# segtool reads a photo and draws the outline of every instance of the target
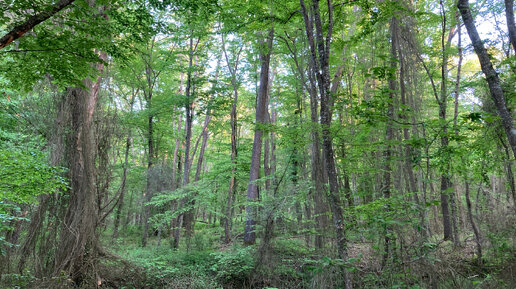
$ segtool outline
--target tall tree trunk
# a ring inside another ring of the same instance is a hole
[[[59,276],[63,271],[68,273],[77,284],[81,284],[95,268],[98,240],[95,230],[98,220],[98,214],[96,204],[96,192],[94,183],[95,175],[95,148],[93,142],[93,117],[99,97],[100,77],[95,80],[86,79],[83,83],[85,88],[69,88],[67,92],[70,104],[72,132],[67,142],[67,155],[71,189],[69,193],[68,204],[61,228],[60,239],[55,261],[54,274]],[[103,64],[98,63],[95,68],[102,73]],[[105,53],[99,53],[102,58],[106,58]]]
[[[202,141],[199,155],[197,163],[195,176],[194,178],[194,182],[198,182],[200,178],[205,151],[207,146],[208,134],[208,126],[210,122],[211,118],[210,111],[208,111],[205,118],[204,123],[203,129],[201,134],[202,136]],[[188,203],[190,209],[184,213],[184,218],[185,234],[188,240],[187,246],[188,251],[190,247],[190,240],[193,235],[193,230],[195,218],[195,211],[194,207],[195,203],[195,196],[191,196],[191,198]]]
[[[304,19],[305,27],[305,31],[307,36],[311,54],[311,59],[310,63],[313,70],[316,74],[321,101],[320,112],[320,120],[322,132],[323,148],[323,154],[325,161],[325,167],[328,178],[329,186],[329,191],[327,195],[331,211],[336,234],[336,241],[338,256],[346,263],[348,259],[347,248],[347,243],[344,220],[339,193],[339,187],[332,144],[332,138],[330,131],[333,101],[330,88],[331,84],[329,70],[330,45],[331,41],[333,25],[333,6],[330,0],[326,1],[328,18],[326,38],[324,36],[323,25],[318,1],[312,1],[312,5],[311,9],[313,17],[309,16],[304,0],[300,0],[301,10]],[[346,289],[352,288],[352,284],[351,273],[343,268],[343,273]],[[315,41],[313,26],[315,25]]]
[[[238,130],[237,117],[238,91],[238,85],[236,71],[237,73],[241,52],[244,46],[242,45],[235,56],[236,58],[233,65],[231,65],[227,52],[225,48],[224,36],[222,36],[223,52],[225,57],[226,63],[231,75],[231,82],[233,90],[233,96],[232,107],[230,115],[231,137],[231,161],[232,165],[230,182],[228,190],[228,196],[225,210],[224,231],[224,242],[228,244],[231,240],[232,224],[232,201],[237,191],[238,186],[236,177],[237,169],[237,158],[238,154],[237,145],[237,134]]]
[[[128,160],[129,152],[131,144],[131,140],[132,140],[130,133],[126,140],[126,145],[124,158],[123,171],[120,190],[120,194],[115,215],[115,216],[112,239],[114,239],[118,238],[118,232],[121,216],[121,214],[124,202],[124,198],[126,190],[126,182],[127,176]]]
[[[153,50],[156,38],[154,37],[151,42],[148,55],[142,57],[148,57],[148,59],[144,59],[145,65],[146,86],[143,90],[146,103],[146,108],[149,114],[148,119],[147,143],[148,147],[147,164],[147,172],[146,191],[144,195],[143,207],[143,223],[144,229],[142,239],[142,247],[147,246],[149,228],[150,206],[147,205],[152,198],[153,193],[151,189],[152,173],[151,174],[154,158],[157,154],[154,142],[154,129],[153,125],[154,117],[152,110],[152,104],[153,90],[155,82],[155,75],[152,67],[151,66],[153,55]]]
[[[130,129],[128,137],[127,135],[126,144],[124,158],[123,171],[120,190],[120,194],[115,215],[114,225],[112,238],[115,239],[118,237],[118,232],[121,216],[122,209],[124,204],[124,199],[126,191],[126,185],[128,165],[128,161],[131,144],[132,138]],[[135,94],[134,92],[129,103],[130,107],[130,114],[133,110],[134,101],[136,96],[137,90]]]
[[[194,46],[193,39],[193,30],[189,42],[188,66],[187,79],[185,93],[186,100],[185,101],[185,113],[186,117],[185,124],[185,145],[183,165],[183,173],[182,186],[184,187],[190,183],[190,171],[191,165],[190,152],[192,135],[193,117],[193,102],[194,102],[192,94],[192,72],[194,55],[197,45]],[[174,235],[174,242],[176,249],[179,244],[180,236],[180,228],[185,225],[184,213],[178,216],[177,225]],[[184,206],[188,204],[190,200],[183,198],[180,203],[180,209],[184,208]]]
[[[148,239],[149,223],[150,211],[150,207],[146,204],[150,202],[153,192],[151,191],[152,171],[154,151],[153,134],[153,117],[151,114],[148,118],[148,132],[147,136],[148,148],[147,173],[146,190],[144,195],[143,221],[144,225],[142,241],[142,247],[146,247]],[[150,97],[147,103],[148,103],[148,108],[150,111]]]
[[[173,156],[172,169],[172,187],[172,191],[173,191],[179,188],[181,183],[179,176],[181,173],[181,161],[179,151],[181,144],[181,139],[180,135],[182,126],[182,115],[178,110],[177,117],[177,126],[175,138],[175,144]],[[176,243],[179,239],[180,228],[178,224],[178,218],[171,218],[170,222],[172,233],[173,238],[172,245],[173,248],[177,249],[178,243]],[[178,200],[173,200],[170,206],[172,215],[177,208],[178,204]],[[183,92],[183,72],[180,75],[180,84],[178,92],[180,96]]]
[[[445,154],[449,145],[448,129],[446,120],[447,102],[447,78],[448,70],[447,66],[448,60],[448,53],[447,51],[450,46],[454,31],[453,26],[449,32],[447,40],[446,37],[447,22],[446,13],[442,0],[440,1],[442,22],[441,39],[441,51],[442,55],[441,72],[441,85],[440,98],[437,98],[439,107],[439,118],[442,123],[441,140],[441,148]],[[446,159],[441,176],[441,186],[440,191],[441,207],[443,218],[443,226],[444,240],[450,240],[459,241],[454,238],[456,234],[456,220],[450,216],[450,198],[451,200],[453,213],[455,212],[454,201],[454,193],[449,191],[454,189],[451,181],[449,159],[449,155],[443,155]],[[454,218],[457,214],[453,214]]]
[[[267,39],[260,39],[260,61],[261,65],[260,78],[260,83],[257,96],[256,111],[256,122],[251,161],[250,174],[247,195],[248,204],[246,206],[246,217],[244,233],[244,243],[249,245],[256,243],[256,234],[255,230],[256,220],[256,205],[252,203],[257,202],[258,194],[258,184],[255,183],[259,178],[262,145],[263,127],[266,121],[268,97],[268,88],[270,63],[274,33],[273,28],[270,28]]]
[[[421,202],[418,194],[417,181],[413,169],[414,149],[410,144],[406,144],[404,150],[405,157],[404,161],[404,165],[406,173],[406,178],[408,183],[409,193],[414,194],[414,199],[419,207],[421,234],[426,238],[428,232],[426,228],[425,215],[424,208],[425,210],[425,204]],[[403,48],[399,40],[397,42],[398,58],[400,65],[399,77],[400,95],[400,101],[403,108],[400,117],[405,123],[405,125],[409,125],[408,110],[410,106],[407,95],[407,88],[406,81],[408,81],[406,66],[406,61]],[[404,126],[403,129],[403,137],[406,142],[409,142],[411,138],[410,132],[408,126]],[[412,122],[415,123],[414,119]]]
[[[471,13],[468,0],[458,0],[458,7],[475,51],[479,59],[480,64],[489,86],[491,96],[495,104],[499,116],[500,116],[502,123],[504,129],[513,153],[516,157],[516,131],[515,131],[512,117],[507,107],[504,93],[500,84],[500,80],[497,73],[494,69],[487,51],[478,33],[474,23],[474,20]]]
[[[324,234],[329,222],[327,214],[328,208],[327,204],[324,200],[323,196],[320,192],[324,192],[324,185],[323,168],[321,150],[321,140],[319,132],[319,106],[317,92],[317,85],[315,77],[314,65],[310,64],[307,70],[308,82],[300,65],[295,40],[291,38],[292,46],[285,38],[285,42],[291,53],[300,79],[300,83],[309,95],[310,107],[311,135],[312,142],[311,149],[311,178],[314,188],[310,190],[309,196],[312,196],[314,203],[314,211],[315,219],[314,228],[316,232],[315,239],[315,248],[322,249],[324,245]],[[306,209],[310,209],[310,205],[307,205]],[[308,61],[312,61],[311,57]]]
[[[516,53],[516,27],[514,13],[514,0],[505,0],[505,6],[506,10],[505,11],[506,15],[506,19],[509,35],[509,37],[510,41],[515,53]]]
[[[388,80],[389,92],[390,90],[388,101],[387,119],[385,135],[385,149],[383,153],[384,161],[382,194],[385,199],[389,199],[391,196],[392,184],[391,186],[392,158],[393,152],[391,143],[394,139],[394,131],[393,127],[394,115],[394,104],[396,93],[396,82],[395,75],[391,75]],[[397,71],[397,64],[396,60],[398,56],[396,52],[398,44],[398,25],[396,17],[392,17],[390,30],[391,34],[391,58],[390,67],[392,71]],[[384,252],[382,262],[382,268],[386,265],[388,260],[391,255],[391,232],[392,228],[387,224],[385,225],[384,240]],[[391,210],[387,205],[386,210]]]

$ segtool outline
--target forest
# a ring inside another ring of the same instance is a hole
[[[516,29],[513,0],[324,0],[0,0],[0,288],[414,288],[516,288],[516,185],[514,173],[516,150]]]

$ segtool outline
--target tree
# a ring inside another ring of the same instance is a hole
[[[488,53],[477,31],[472,14],[470,9],[468,0],[459,0],[457,6],[462,16],[463,21],[471,41],[480,63],[483,72],[488,83],[491,96],[494,102],[503,127],[514,155],[516,155],[516,135],[512,117],[507,107],[505,96],[501,86],[500,80],[498,74],[494,69]]]
[[[68,167],[70,171],[71,189],[65,216],[62,224],[59,250],[56,255],[56,264],[54,271],[56,275],[63,271],[68,272],[75,282],[80,284],[95,267],[88,267],[95,264],[96,253],[98,249],[96,230],[98,223],[98,213],[95,200],[96,194],[94,185],[95,165],[95,150],[92,143],[93,139],[92,131],[93,115],[99,98],[100,76],[95,80],[86,79],[83,84],[87,89],[77,88],[70,88],[67,92],[68,104],[70,108],[71,118],[71,128],[74,132],[67,141],[68,147],[67,158],[69,162]],[[97,68],[100,72],[103,68],[103,64],[98,64]]]
[[[256,203],[258,196],[258,184],[256,183],[259,178],[260,172],[261,155],[264,129],[266,122],[266,118],[268,105],[269,81],[269,73],[274,35],[274,30],[271,26],[267,36],[260,35],[259,41],[260,77],[260,84],[258,90],[256,105],[255,122],[255,128],[253,145],[249,180],[247,194],[248,203],[246,206],[246,218],[244,236],[244,243],[249,245],[256,243],[256,234],[255,230],[256,222]]]
[[[244,45],[240,46],[240,49],[235,53],[233,65],[231,63],[225,45],[225,37],[223,34],[221,37],[222,44],[222,48],[226,62],[227,67],[231,75],[231,84],[233,88],[233,98],[230,116],[231,134],[231,160],[232,164],[230,184],[229,186],[228,193],[227,203],[225,211],[225,219],[224,228],[225,234],[224,239],[226,243],[229,243],[231,239],[232,223],[232,203],[238,187],[236,175],[238,151],[237,150],[237,128],[238,130],[237,116],[238,90],[239,86],[237,78],[237,74],[241,53]]]
[[[321,13],[318,1],[312,1],[312,10],[313,16],[308,13],[304,0],[300,0],[301,8],[305,25],[305,29],[310,49],[311,57],[310,65],[316,76],[321,101],[320,114],[320,121],[322,129],[323,149],[325,160],[325,166],[329,182],[329,186],[328,199],[332,213],[333,221],[336,233],[336,238],[338,254],[341,259],[346,262],[348,258],[344,219],[339,196],[339,187],[332,144],[332,137],[330,134],[330,128],[332,116],[332,108],[334,101],[330,89],[331,82],[329,68],[330,46],[331,42],[333,25],[333,6],[330,0],[327,1],[328,16],[327,31],[325,39],[321,17]],[[351,273],[345,270],[343,271],[346,288],[352,288]],[[315,24],[315,40],[313,27]]]

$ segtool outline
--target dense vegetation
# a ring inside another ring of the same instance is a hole
[[[197,0],[158,1],[154,0],[0,0],[0,288],[516,288],[516,189],[513,168],[516,149],[514,123],[516,28],[512,1],[433,1]]]

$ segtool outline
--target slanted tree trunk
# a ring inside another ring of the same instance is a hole
[[[126,190],[127,169],[128,165],[128,159],[131,142],[132,138],[130,134],[129,135],[126,140],[126,145],[124,158],[123,171],[120,190],[120,194],[115,215],[115,216],[112,239],[114,239],[118,238],[118,232],[121,216],[121,214],[124,202],[124,198]]]
[[[479,59],[480,64],[489,86],[491,96],[496,107],[499,116],[500,116],[503,127],[514,155],[516,155],[516,131],[515,131],[512,117],[507,107],[505,96],[501,86],[499,77],[493,66],[488,53],[478,33],[474,23],[474,20],[471,13],[468,0],[458,0],[458,7],[475,51]]]
[[[24,22],[22,24],[18,25],[6,34],[0,38],[0,49],[5,47],[14,41],[20,38],[29,31],[39,24],[50,18],[74,2],[76,0],[60,0],[55,4],[49,7],[46,7],[42,12],[37,14],[30,17]]]
[[[257,201],[258,197],[258,184],[255,183],[259,179],[260,169],[262,144],[263,130],[266,120],[266,114],[268,99],[268,88],[270,63],[274,33],[273,28],[270,28],[268,35],[266,39],[263,38],[259,40],[260,44],[260,50],[259,55],[261,67],[260,76],[260,84],[258,90],[256,108],[256,120],[251,161],[250,174],[247,195],[248,204],[246,206],[246,217],[244,233],[244,243],[248,245],[254,244],[256,241],[256,235],[255,228],[257,216],[256,215],[256,206],[252,203]]]

